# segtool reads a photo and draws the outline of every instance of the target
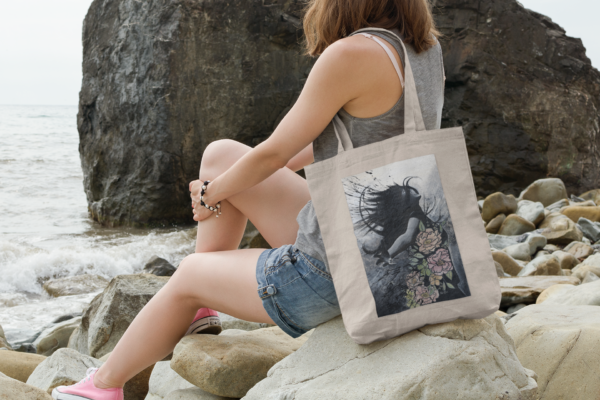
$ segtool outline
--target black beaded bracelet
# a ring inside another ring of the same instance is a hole
[[[219,201],[214,207],[208,205],[203,201],[203,197],[206,192],[208,185],[211,182],[208,180],[203,183],[201,190],[200,204],[211,211],[217,213],[216,217],[218,218],[222,213],[221,210],[221,204]]]

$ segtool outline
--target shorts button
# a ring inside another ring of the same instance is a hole
[[[276,289],[272,286],[268,286],[266,292],[267,290],[267,294],[272,295],[276,293]]]

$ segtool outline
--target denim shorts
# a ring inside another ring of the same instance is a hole
[[[294,338],[341,314],[331,275],[327,272],[324,263],[300,251],[293,245],[286,245],[281,247],[264,251],[259,257],[257,264],[256,274],[258,285],[258,293],[269,316],[281,329]]]

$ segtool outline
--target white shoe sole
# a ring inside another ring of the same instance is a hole
[[[198,320],[191,324],[185,335],[196,334],[219,334],[222,330],[221,322],[219,317],[213,316],[209,316]]]
[[[52,398],[56,400],[93,400],[91,399],[86,397],[64,393],[59,392],[55,387],[52,392]]]

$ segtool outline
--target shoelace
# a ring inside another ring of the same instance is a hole
[[[92,374],[96,371],[98,370],[98,368],[90,367],[86,372],[86,377],[76,384],[79,385],[86,382],[87,382],[92,378]]]

